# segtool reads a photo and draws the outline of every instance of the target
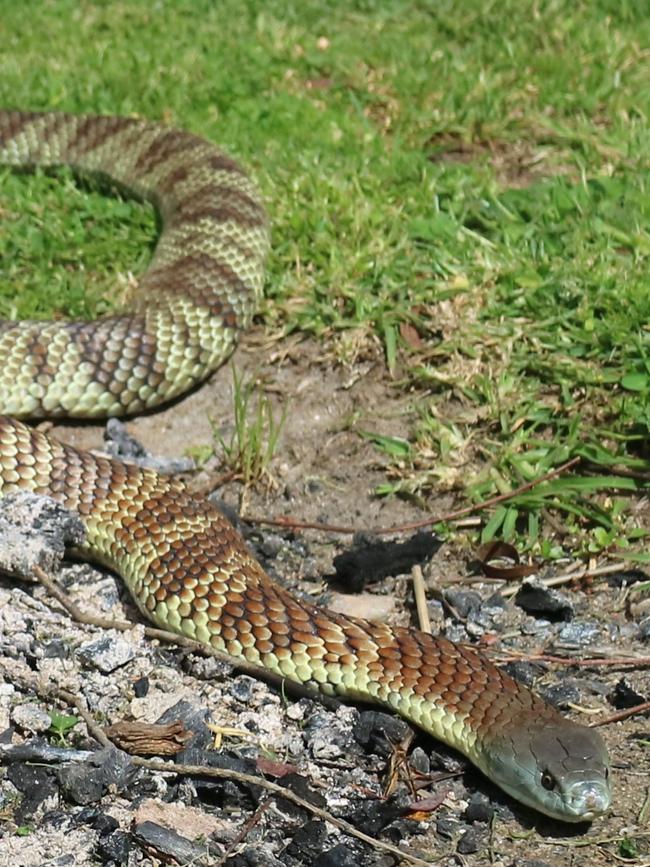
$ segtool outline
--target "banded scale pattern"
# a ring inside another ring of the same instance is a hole
[[[0,111],[0,164],[19,166],[69,165],[79,173],[106,176],[129,193],[152,202],[160,215],[162,229],[152,262],[140,279],[124,313],[90,322],[0,322],[0,408],[15,417],[99,417],[128,415],[159,405],[187,391],[216,369],[232,351],[238,330],[247,327],[262,290],[269,231],[257,188],[239,166],[213,145],[193,135],[136,119]]]
[[[82,172],[105,174],[135,195],[150,199],[159,210],[163,227],[151,265],[142,277],[125,313],[91,322],[0,322],[0,414],[0,475],[0,496],[20,488],[51,496],[80,514],[87,532],[81,553],[114,569],[124,580],[141,612],[156,624],[177,631],[294,681],[315,685],[325,693],[378,702],[394,710],[469,757],[488,777],[522,802],[565,821],[589,821],[607,810],[611,797],[608,753],[598,733],[568,720],[473,649],[418,632],[336,614],[295,598],[267,576],[225,517],[206,500],[192,497],[180,481],[70,448],[10,417],[122,415],[151,407],[177,396],[207,376],[231,350],[238,330],[247,325],[261,288],[268,237],[263,209],[256,190],[238,165],[212,145],[191,135],[138,120],[0,111],[0,162],[21,166],[67,164]]]
[[[65,446],[17,421],[0,416],[0,495],[19,489],[52,496],[82,517],[88,537],[80,553],[107,564],[124,577],[141,612],[151,621],[295,681],[311,684],[324,692],[380,701],[428,730],[436,729],[440,738],[453,746],[463,743],[463,751],[480,764],[481,743],[493,728],[542,716],[549,721],[561,719],[555,711],[471,649],[420,632],[352,618],[300,601],[272,581],[247,551],[243,538],[211,502],[190,496],[182,482]]]

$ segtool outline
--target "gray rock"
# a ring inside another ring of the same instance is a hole
[[[565,644],[584,645],[591,644],[602,638],[602,632],[600,624],[595,621],[575,621],[561,628],[557,638],[557,643]]]
[[[28,732],[38,733],[42,733],[48,730],[51,724],[51,719],[49,714],[33,703],[27,703],[16,706],[13,710],[11,716],[12,721],[21,729]]]
[[[9,573],[31,578],[35,565],[47,572],[55,571],[63,558],[67,546],[79,545],[85,537],[84,525],[78,515],[66,509],[60,504],[50,498],[27,492],[12,492],[0,499],[0,568]]]
[[[136,653],[131,644],[119,636],[106,635],[80,646],[76,654],[82,661],[104,673],[107,674],[126,664],[136,657]]]

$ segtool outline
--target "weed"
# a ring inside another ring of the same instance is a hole
[[[74,716],[60,713],[54,710],[50,714],[51,724],[49,730],[49,734],[53,737],[55,744],[62,747],[67,746],[66,737],[79,722],[78,718]]]
[[[285,405],[278,419],[270,401],[259,385],[253,380],[247,380],[232,366],[233,382],[233,431],[229,438],[224,437],[219,431],[213,419],[212,424],[214,435],[220,447],[224,464],[242,480],[243,484],[247,487],[268,477],[268,468],[275,452],[282,429],[286,419],[287,406]]]

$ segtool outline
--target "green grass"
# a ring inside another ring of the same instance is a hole
[[[650,154],[647,46],[650,39],[650,8],[632,0],[515,2],[368,0],[337,2],[207,0],[17,3],[0,0],[0,102],[6,106],[138,114],[189,128],[223,144],[251,169],[264,191],[274,228],[264,315],[268,327],[314,334],[340,359],[353,360],[379,337],[388,376],[405,389],[416,389],[419,418],[406,449],[401,444],[383,491],[416,497],[424,504],[442,487],[459,487],[475,500],[492,496],[546,472],[576,454],[585,458],[579,471],[518,500],[490,521],[489,531],[545,547],[545,509],[565,523],[574,544],[590,552],[636,541],[625,499],[647,485],[650,414]],[[50,178],[1,175],[0,210],[4,230],[0,238],[0,315],[94,314],[105,307],[146,260],[154,229],[149,209],[75,190],[67,174],[59,186]]]

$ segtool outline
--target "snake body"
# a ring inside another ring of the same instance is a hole
[[[349,617],[300,601],[272,581],[249,553],[241,536],[211,502],[190,495],[181,481],[65,446],[17,419],[50,416],[111,416],[148,409],[183,393],[214,370],[232,350],[237,332],[247,325],[261,290],[268,239],[266,221],[258,192],[239,166],[214,146],[190,134],[138,120],[0,111],[0,163],[24,166],[67,164],[79,172],[106,175],[121,187],[156,204],[163,225],[155,254],[124,314],[87,322],[0,322],[0,413],[0,496],[20,488],[54,497],[81,516],[87,531],[82,553],[111,567],[123,578],[141,612],[151,621],[296,682],[314,685],[324,693],[381,703],[463,753],[492,780],[522,802],[546,814],[570,822],[594,819],[608,809],[611,797],[608,753],[598,733],[565,718],[528,688],[508,676],[477,651],[422,632]]]

